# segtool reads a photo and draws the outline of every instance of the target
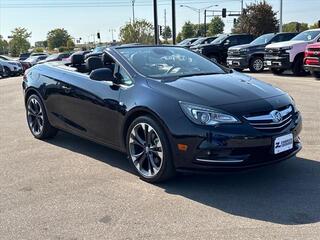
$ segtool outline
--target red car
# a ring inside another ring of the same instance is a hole
[[[312,44],[309,44],[307,47],[305,52],[304,65],[305,69],[311,72],[316,78],[320,79],[320,42]]]

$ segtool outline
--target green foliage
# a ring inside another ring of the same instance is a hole
[[[182,36],[181,32],[177,34],[176,41],[178,43],[182,41],[183,39],[182,40]]]
[[[318,22],[314,22],[316,23],[309,25],[309,29],[314,29],[319,28]]]
[[[40,53],[44,52],[44,49],[42,47],[38,47],[34,49],[33,52]]]
[[[253,4],[247,5],[243,12],[238,19],[238,20],[231,32],[238,33],[248,33],[257,36],[267,33],[276,32],[277,30],[278,21],[276,17],[276,12],[273,11],[272,6],[265,1],[261,1],[261,2]]]
[[[210,35],[214,35],[223,33],[225,24],[224,23],[220,17],[216,16],[210,21],[210,22],[208,26],[208,34]]]
[[[307,30],[308,30],[308,24],[306,23],[292,22],[288,22],[290,23],[283,24],[283,31],[286,32],[301,32]]]
[[[73,40],[72,39],[68,39],[67,44],[68,45],[66,45],[69,51],[70,51],[74,50],[75,46],[75,44]]]
[[[0,54],[6,54],[8,53],[8,49],[9,45],[7,41],[3,39],[2,35],[0,35]]]
[[[31,32],[28,32],[27,29],[19,27],[17,28],[15,28],[11,33],[12,38],[9,43],[9,44],[11,55],[15,57],[22,53],[27,52],[31,45],[30,44],[27,39],[31,37]]]
[[[136,43],[149,44],[153,43],[154,39],[153,30],[153,25],[149,22],[143,19],[141,20],[135,20],[134,23],[128,23],[121,27],[120,32],[120,38],[122,43]]]
[[[68,30],[66,30],[62,28],[56,28],[58,29],[54,29],[48,32],[47,37],[47,44],[50,50],[52,50],[55,48],[59,48],[67,45],[68,40],[72,39],[71,38],[67,31]]]
[[[186,21],[182,27],[181,35],[182,39],[190,38],[196,36],[196,32],[193,24],[189,21],[187,21],[187,23]]]
[[[59,46],[58,50],[60,53],[69,51],[69,48],[64,46],[60,47]]]
[[[169,40],[172,36],[171,28],[168,26],[166,26],[163,30],[162,36],[165,41],[166,44],[168,42],[168,38]]]

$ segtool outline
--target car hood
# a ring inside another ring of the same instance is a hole
[[[229,50],[233,50],[248,49],[260,47],[264,47],[266,45],[264,44],[244,44],[242,45],[237,45],[229,48]]]
[[[304,41],[298,40],[300,41],[296,40],[293,40],[295,41],[289,41],[274,43],[267,45],[266,48],[276,48],[291,47],[301,45],[306,45],[309,43]]]
[[[198,104],[206,104],[213,107],[217,106],[264,99],[286,94],[283,91],[271,85],[237,72],[228,74],[222,74],[199,76],[183,77],[173,81],[162,81],[165,85],[175,89],[175,93],[171,91],[172,95],[182,101],[189,101],[193,102],[196,98]],[[166,89],[162,90],[166,92]]]

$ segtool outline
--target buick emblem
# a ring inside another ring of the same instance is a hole
[[[274,110],[270,112],[270,114],[272,118],[273,122],[277,123],[281,121],[282,120],[282,116],[280,112],[276,110]]]

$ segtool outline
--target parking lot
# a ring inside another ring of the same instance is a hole
[[[1,111],[0,158],[0,239],[281,239],[319,239],[320,231],[320,82],[311,77],[275,76],[269,73],[249,74],[279,87],[292,94],[303,116],[304,126],[301,136],[304,148],[297,157],[279,164],[259,169],[236,173],[222,173],[210,175],[181,175],[169,182],[154,185],[143,182],[133,172],[125,155],[96,144],[65,133],[59,133],[56,138],[46,141],[39,141],[32,137],[26,124],[21,85],[22,77],[0,79],[0,107]]]

